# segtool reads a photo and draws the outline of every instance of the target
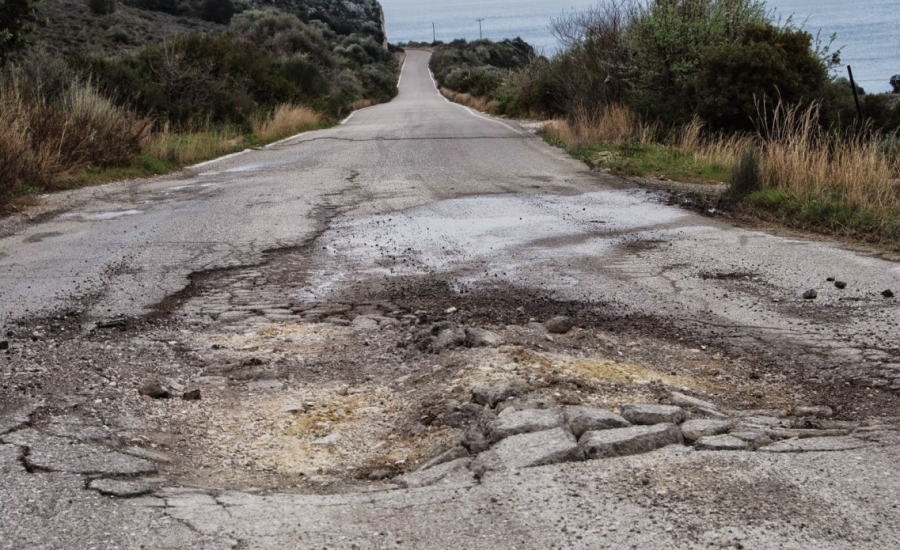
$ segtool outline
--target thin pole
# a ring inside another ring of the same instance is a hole
[[[484,18],[479,18],[481,19],[477,19],[477,21],[479,25],[479,39],[482,40],[483,40],[482,29],[482,21],[484,21]]]
[[[433,29],[433,43],[437,42],[436,41],[436,35],[435,24],[433,21],[432,25]]]
[[[861,125],[863,118],[859,101],[858,92],[855,83],[853,75],[851,66],[848,65],[847,68],[855,102],[858,118],[857,123]]]

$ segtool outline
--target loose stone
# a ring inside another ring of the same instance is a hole
[[[507,414],[498,418],[491,427],[490,432],[491,440],[495,442],[508,437],[519,434],[549,430],[562,426],[564,422],[563,414],[559,411],[551,409],[527,409]]]
[[[583,454],[573,435],[563,428],[556,428],[550,430],[514,435],[503,440],[492,449],[506,467],[515,469],[578,460],[583,459]]]
[[[472,401],[477,404],[493,407],[510,397],[516,396],[524,390],[524,385],[521,381],[505,380],[500,381],[488,382],[478,384],[471,389]]]
[[[558,316],[552,318],[544,323],[544,325],[547,331],[553,334],[564,334],[570,331],[574,326],[574,320],[567,316]]]
[[[846,282],[842,281],[835,281],[834,284],[835,287],[839,289],[843,289],[846,288],[847,284]]]
[[[677,424],[681,422],[685,419],[685,414],[682,408],[676,406],[647,404],[629,404],[621,407],[621,414],[625,419],[633,424],[646,425],[665,423],[670,423]]]
[[[729,435],[741,439],[749,444],[749,449],[754,450],[763,447],[772,443],[773,439],[766,433],[762,431],[744,430],[739,431],[732,431]]]
[[[726,434],[720,435],[706,436],[698,439],[695,444],[695,448],[699,450],[720,451],[737,451],[750,449],[750,443],[740,438]]]
[[[199,389],[195,389],[182,393],[182,399],[188,401],[201,400],[201,392]]]
[[[713,404],[707,401],[678,392],[670,392],[670,399],[673,405],[690,408],[713,411],[717,411],[717,407]]]
[[[585,406],[570,406],[565,409],[565,418],[568,426],[576,438],[580,438],[585,432],[590,431],[621,428],[630,426],[630,424],[626,419],[619,415],[600,408]]]
[[[159,382],[151,382],[140,387],[138,391],[140,395],[149,397],[153,399],[167,399],[171,396],[168,390],[163,387]]]
[[[888,288],[881,293],[883,297],[888,298],[894,297],[894,292]]]
[[[704,437],[715,436],[728,432],[733,427],[733,422],[725,420],[694,419],[684,422],[681,426],[683,436],[686,441],[692,442]]]
[[[760,451],[777,453],[792,452],[837,451],[850,450],[865,447],[867,443],[857,439],[849,437],[815,437],[813,438],[788,440],[777,442],[762,448]]]
[[[587,459],[591,459],[633,455],[649,452],[673,444],[682,444],[682,437],[680,429],[675,424],[668,423],[649,426],[633,426],[625,428],[586,432],[579,441]]]
[[[470,347],[495,347],[503,344],[503,338],[494,332],[479,328],[465,328],[466,338],[466,344]]]
[[[466,331],[461,328],[449,328],[441,331],[434,339],[432,343],[432,349],[436,351],[440,351],[451,348],[465,346],[467,338]]]
[[[806,300],[810,300],[818,298],[817,297],[817,291],[814,289],[809,289],[803,293],[802,298]]]

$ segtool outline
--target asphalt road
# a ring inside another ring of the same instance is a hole
[[[268,257],[286,258],[282,271],[263,285],[271,302],[323,303],[382,288],[386,281],[429,276],[463,292],[487,284],[544,293],[563,303],[592,304],[634,319],[644,333],[705,350],[708,346],[800,382],[793,398],[810,405],[827,400],[849,419],[888,421],[900,384],[900,349],[896,338],[900,304],[881,295],[886,288],[900,293],[900,266],[823,241],[774,235],[666,204],[666,198],[591,171],[512,122],[493,119],[442,99],[427,70],[428,53],[410,51],[395,101],[356,112],[338,128],[310,133],[153,180],[125,182],[44,197],[30,215],[0,222],[0,327],[29,327],[63,311],[75,311],[84,330],[109,318],[137,317],[163,307],[196,321],[191,330],[221,322],[243,287],[214,307],[168,300],[204,272],[264,264]],[[897,548],[899,484],[892,473],[898,457],[894,428],[884,428],[864,447],[847,451],[782,454],[667,451],[610,461],[548,466],[488,476],[478,484],[469,476],[426,488],[329,495],[168,487],[150,496],[121,501],[84,490],[85,477],[61,471],[26,469],[27,436],[9,436],[0,447],[0,547],[193,548],[672,548]],[[17,366],[8,358],[3,376],[15,377]],[[815,301],[800,296],[812,287],[819,291]],[[834,288],[829,276],[847,282],[847,289]],[[3,421],[15,413],[13,406],[3,406]],[[210,278],[210,289],[228,283]],[[60,396],[47,394],[47,406]]]

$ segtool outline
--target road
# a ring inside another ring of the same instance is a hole
[[[742,548],[889,548],[898,546],[897,417],[900,353],[896,338],[900,304],[881,291],[900,291],[900,265],[818,239],[777,235],[671,204],[669,197],[590,170],[511,121],[494,119],[442,99],[427,69],[428,53],[409,51],[394,102],[357,111],[339,126],[200,165],[168,177],[118,183],[43,197],[29,214],[0,221],[0,320],[8,348],[0,364],[0,470],[0,547],[195,548],[468,548],[729,547]],[[700,451],[681,444],[634,456],[524,468],[495,468],[473,477],[479,459],[432,482],[416,481],[415,469],[509,406],[519,411],[582,404],[614,409],[632,403],[670,403],[674,390],[708,400],[743,431],[763,431],[802,452]],[[513,380],[522,385],[507,403],[485,411],[466,403],[479,383],[498,387]],[[541,323],[559,314],[573,318],[575,329],[550,335]],[[166,388],[174,399],[143,398],[136,390],[152,381]],[[469,348],[474,329],[489,331],[499,342]],[[200,401],[177,398],[191,388],[201,390]]]

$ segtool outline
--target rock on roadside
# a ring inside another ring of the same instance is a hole
[[[743,439],[726,434],[701,437],[696,441],[695,446],[697,450],[720,451],[731,451],[752,450],[751,443]]]
[[[490,439],[495,442],[514,435],[550,430],[562,426],[564,422],[563,414],[559,410],[549,409],[527,409],[503,415],[494,422],[490,429]]]
[[[515,435],[504,439],[488,452],[495,453],[504,466],[511,469],[531,467],[583,459],[583,454],[573,435],[563,428],[556,428],[551,430]]]
[[[677,424],[681,422],[685,419],[685,414],[683,409],[676,406],[648,404],[629,404],[621,407],[621,415],[627,420],[633,424],[644,425],[649,425],[666,423]]]
[[[634,426],[616,429],[586,432],[580,440],[580,445],[587,459],[606,458],[639,454],[649,452],[673,444],[681,444],[683,440],[680,429],[675,424],[667,423],[650,426]]]
[[[626,419],[619,415],[601,408],[585,406],[570,406],[565,409],[565,418],[568,426],[576,438],[580,438],[586,431],[592,431],[627,427],[631,425]]]
[[[689,442],[695,441],[704,437],[715,436],[728,432],[733,426],[733,422],[724,420],[695,419],[684,422],[681,426],[682,433],[685,440]]]
[[[545,322],[544,326],[549,333],[554,334],[564,334],[570,331],[574,326],[574,320],[567,316],[556,316]]]

